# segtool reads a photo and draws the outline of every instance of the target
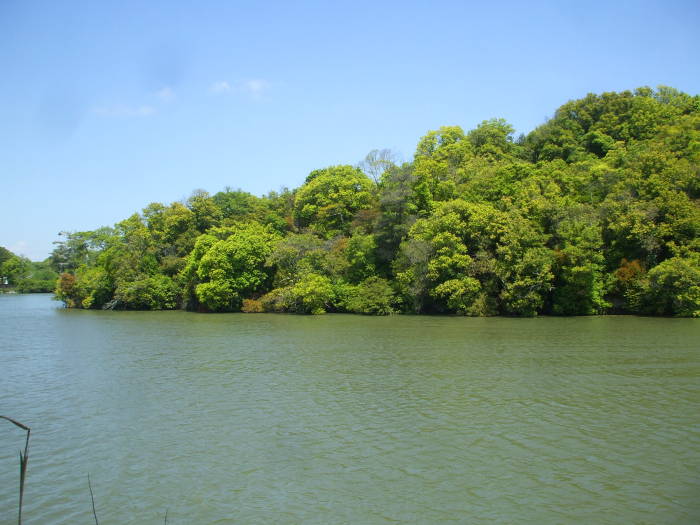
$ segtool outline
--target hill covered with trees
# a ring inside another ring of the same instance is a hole
[[[61,272],[55,294],[71,308],[182,309],[209,311],[388,314],[393,312],[531,316],[539,314],[580,315],[611,313],[700,316],[700,98],[662,87],[589,96],[563,104],[548,122],[516,140],[513,128],[503,119],[486,120],[468,133],[456,126],[443,127],[420,138],[412,162],[396,164],[388,150],[371,152],[359,166],[333,166],[311,172],[300,188],[258,196],[229,188],[213,195],[197,190],[185,202],[153,203],[113,227],[65,234],[49,260]]]

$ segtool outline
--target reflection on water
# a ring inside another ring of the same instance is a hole
[[[161,523],[167,508],[169,523],[700,523],[700,323],[695,320],[612,317],[590,318],[485,319],[399,316],[380,318],[340,315],[309,317],[278,315],[206,315],[181,312],[100,312],[63,310],[47,296],[0,296],[0,411],[33,427],[24,513],[26,523],[88,523],[92,520],[87,478],[90,472],[99,518],[106,523]],[[8,424],[0,427],[0,523],[15,523],[19,450],[23,436]]]

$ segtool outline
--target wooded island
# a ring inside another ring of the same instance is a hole
[[[185,309],[206,312],[291,312],[300,313],[349,312],[382,315],[396,312],[518,316],[626,313],[699,317],[700,309],[700,99],[666,87],[593,95],[566,103],[543,125],[516,140],[513,128],[503,119],[486,120],[468,133],[456,126],[443,127],[420,138],[412,162],[398,164],[389,150],[373,151],[357,166],[333,166],[311,172],[301,187],[257,197],[240,190],[227,189],[213,195],[197,190],[185,202],[153,203],[113,227],[65,234],[47,262],[60,274],[55,293],[67,306],[76,308]]]

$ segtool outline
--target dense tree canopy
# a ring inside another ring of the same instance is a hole
[[[413,160],[399,165],[390,150],[373,150],[355,167],[342,165],[311,171],[302,187],[260,197],[229,188],[212,196],[198,189],[184,202],[152,204],[111,228],[63,234],[49,261],[59,276],[56,293],[67,305],[80,308],[189,309],[201,311],[294,312],[301,313],[350,312],[380,315],[398,312],[533,316],[631,313],[700,317],[700,99],[666,87],[587,96],[564,104],[548,122],[516,140],[512,126],[504,119],[491,119],[466,132],[454,125],[431,131],[419,140]],[[8,276],[26,273],[26,261],[0,251],[0,266]]]

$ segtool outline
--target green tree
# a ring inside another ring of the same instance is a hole
[[[359,169],[348,166],[335,166],[313,172],[307,178],[306,183],[298,190],[295,201],[294,216],[299,227],[309,228],[316,233],[326,238],[349,233],[352,220],[359,211],[372,207],[374,201],[373,186],[371,181]]]
[[[352,289],[346,302],[346,307],[349,312],[371,315],[388,315],[396,312],[397,298],[393,289],[388,281],[376,276],[371,276]]]
[[[661,263],[649,271],[639,293],[641,299],[638,303],[640,312],[658,315],[670,315],[684,317],[700,317],[700,253],[692,253],[684,257],[673,257]]]
[[[199,305],[210,311],[232,311],[239,310],[244,299],[265,291],[271,280],[270,269],[264,265],[271,252],[278,235],[268,227],[255,223],[243,223],[233,227],[203,235],[197,242],[182,276],[186,283],[193,290]],[[215,234],[219,234],[224,238],[218,239]]]

